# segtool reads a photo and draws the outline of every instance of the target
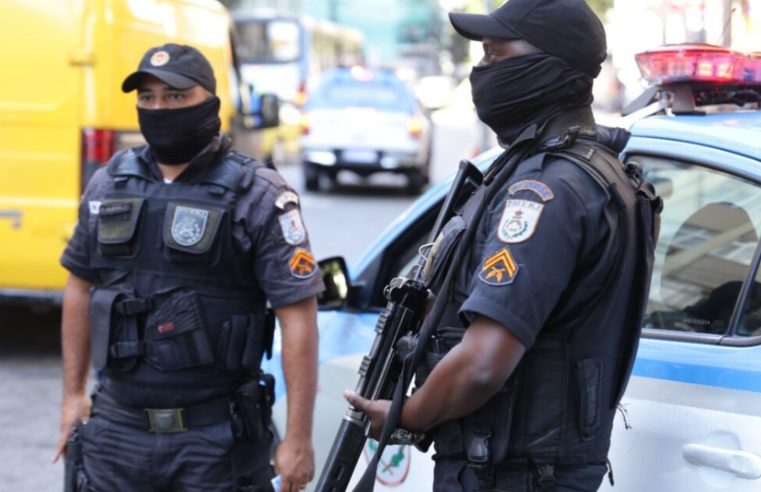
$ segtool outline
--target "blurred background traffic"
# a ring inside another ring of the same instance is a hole
[[[326,182],[335,184],[342,169],[349,169],[364,177],[381,170],[407,175],[407,190],[418,193],[426,182],[444,177],[459,158],[472,156],[495,143],[493,136],[474,116],[468,80],[469,68],[480,59],[480,46],[455,34],[446,17],[448,11],[485,12],[500,6],[501,0],[222,0],[235,19],[243,80],[262,92],[275,92],[281,101],[279,128],[266,131],[259,153],[276,161],[293,160],[304,163],[303,180],[308,190],[317,190]],[[664,44],[686,42],[719,44],[746,52],[758,50],[761,37],[761,2],[754,0],[591,0],[591,4],[606,26],[610,54],[595,85],[595,108],[601,121],[614,124],[622,108],[640,94],[643,88],[633,54]],[[326,94],[325,74],[334,69],[359,65],[369,70],[351,73],[357,81],[373,77],[372,71],[382,72],[387,80],[390,73],[407,85],[417,101],[396,107],[407,113],[408,137],[419,140],[417,155],[398,156],[400,151],[384,141],[384,135],[398,143],[405,139],[403,132],[393,133],[385,114],[393,109],[380,100],[389,94],[371,89],[363,100],[333,98],[331,118],[313,113],[324,103],[310,100],[314,94]],[[454,127],[456,147],[438,149],[440,143],[453,141],[448,130]],[[447,155],[443,169],[431,159]],[[363,136],[377,136],[368,142]]]
[[[76,223],[79,196],[90,175],[118,149],[141,144],[132,95],[122,94],[119,87],[124,76],[134,70],[145,48],[167,42],[194,44],[210,59],[217,75],[224,131],[231,134],[238,149],[276,166],[300,194],[303,211],[316,257],[343,255],[350,263],[429,185],[454,172],[460,159],[469,158],[497,144],[493,134],[476,120],[467,75],[481,55],[480,46],[454,34],[446,15],[448,11],[486,12],[499,6],[503,0],[109,0],[1,0],[0,5],[0,61],[4,71],[0,81],[0,430],[0,490],[27,491],[60,490],[62,469],[48,461],[56,435],[61,386],[58,328],[64,273],[57,261]],[[590,0],[606,27],[609,55],[595,84],[595,116],[605,125],[619,122],[621,109],[640,94],[643,88],[633,54],[667,43],[687,42],[719,44],[744,52],[761,52],[761,0]]]

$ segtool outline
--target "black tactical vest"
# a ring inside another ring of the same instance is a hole
[[[110,184],[99,206],[92,267],[97,270],[101,281],[91,294],[90,314],[93,364],[101,373],[105,390],[115,392],[124,403],[163,400],[190,402],[232,392],[246,372],[256,370],[272,334],[265,313],[266,300],[256,280],[251,258],[237,247],[232,234],[235,207],[240,196],[251,188],[258,164],[235,153],[228,153],[186,182],[163,183],[131,149],[115,156],[107,166]],[[162,393],[169,389],[172,396],[164,400]]]
[[[614,416],[634,362],[652,268],[654,241],[654,222],[660,203],[649,184],[641,181],[639,169],[624,167],[609,149],[584,138],[567,144],[543,149],[528,159],[543,160],[551,156],[560,157],[573,163],[590,175],[607,197],[606,215],[611,232],[609,241],[597,262],[614,266],[604,285],[583,305],[554,311],[504,387],[481,408],[465,418],[440,425],[433,432],[437,454],[466,457],[476,469],[487,470],[506,463],[525,463],[530,460],[537,464],[574,465],[605,462]],[[451,300],[440,325],[448,327],[434,337],[434,346],[426,355],[427,363],[417,371],[417,382],[419,386],[435,364],[462,336],[457,313],[467,294],[465,279],[471,278],[468,262],[450,266],[443,259],[432,273],[434,291],[442,268],[462,269],[449,293]],[[483,187],[465,207],[461,216],[451,221],[443,230],[451,236],[444,240],[439,254],[446,259],[449,246],[476,217],[472,217],[473,204],[483,192]],[[585,281],[584,272],[576,272],[567,290]]]

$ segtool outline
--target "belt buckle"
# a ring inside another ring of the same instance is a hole
[[[149,431],[157,433],[170,433],[183,432],[188,430],[184,423],[183,414],[183,408],[173,408],[171,409],[145,409],[149,420]]]

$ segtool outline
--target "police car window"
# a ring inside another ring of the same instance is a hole
[[[633,156],[630,160],[640,163],[664,202],[660,234],[655,253],[655,261],[644,327],[659,329],[721,335],[727,333],[731,316],[738,299],[743,282],[748,274],[761,232],[761,189],[758,185],[738,177],[685,162],[648,156]],[[751,294],[745,309],[757,310],[761,304],[752,300],[761,297],[761,288],[755,294]],[[749,335],[752,330],[748,326],[743,333]]]
[[[740,337],[761,336],[761,270],[758,270],[750,289],[749,294],[741,314],[735,335]]]

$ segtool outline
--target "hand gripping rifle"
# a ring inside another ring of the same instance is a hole
[[[408,353],[410,349],[401,346],[419,332],[424,316],[428,294],[427,286],[420,280],[428,256],[422,254],[419,260],[406,277],[395,277],[383,291],[388,303],[384,311],[380,314],[375,327],[376,335],[369,352],[363,359],[359,369],[359,379],[356,386],[356,393],[367,399],[393,399],[394,393],[405,392],[410,381],[403,381],[403,370],[406,359],[401,353]],[[317,492],[345,492],[369,433],[369,423],[366,415],[350,405],[341,423],[316,488]],[[429,244],[434,241],[448,220],[481,183],[482,173],[469,161],[463,160],[429,237]],[[397,440],[411,443],[417,441],[417,436],[397,428],[393,434]],[[389,414],[389,421],[395,423],[398,419]],[[401,405],[397,405],[397,413],[401,412]]]

